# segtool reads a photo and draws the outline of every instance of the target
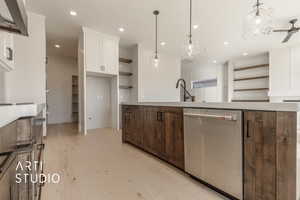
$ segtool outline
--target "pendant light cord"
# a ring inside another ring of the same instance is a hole
[[[190,14],[189,18],[190,16],[189,30],[189,43],[192,43],[192,0],[190,0]]]
[[[155,25],[156,23],[155,27],[156,31],[155,36],[156,40],[155,38],[155,53],[157,57],[158,51],[158,46],[157,48],[158,38],[158,18],[157,20],[158,16],[156,14],[156,16]]]

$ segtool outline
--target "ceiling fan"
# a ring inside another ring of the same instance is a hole
[[[299,19],[294,19],[289,22],[292,25],[290,29],[283,29],[273,30],[273,32],[287,32],[287,36],[285,38],[282,42],[283,43],[285,43],[289,41],[292,36],[296,33],[300,31],[300,27],[296,27],[295,25],[298,20]]]

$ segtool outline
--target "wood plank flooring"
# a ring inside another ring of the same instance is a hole
[[[77,132],[76,125],[72,124],[66,124],[62,125],[48,125],[48,135],[46,139],[45,162],[45,173],[57,173],[61,174],[61,182],[58,184],[47,184],[43,189],[42,200],[148,200],[224,200],[225,198],[205,187],[184,173],[170,165],[162,161],[127,144],[122,144],[121,139],[121,133],[112,129],[100,129],[89,131],[88,136],[82,136]]]

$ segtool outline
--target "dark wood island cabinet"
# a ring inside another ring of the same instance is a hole
[[[182,108],[157,107],[145,106],[123,106],[122,112],[123,130],[123,142],[127,142],[132,144],[170,163],[179,168],[184,169],[184,147],[183,124],[183,112]]]
[[[243,145],[243,176],[244,200],[298,200],[297,193],[297,172],[297,139],[297,112],[263,111],[243,110]],[[122,113],[123,141],[134,145],[141,149],[154,155],[183,170],[185,169],[184,156],[184,150],[183,107],[152,106],[146,105],[122,105]]]

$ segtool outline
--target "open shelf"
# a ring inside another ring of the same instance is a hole
[[[120,85],[119,88],[122,89],[132,89],[134,87],[130,86]]]
[[[269,102],[269,100],[267,99],[263,99],[265,100],[232,100],[232,102]]]
[[[282,102],[291,103],[300,103],[300,100],[285,100]]]
[[[269,67],[269,64],[261,64],[263,65],[259,65],[244,67],[242,67],[234,69],[234,71],[240,71],[252,69],[260,68]]]
[[[257,76],[253,77],[241,78],[234,79],[234,81],[240,81],[251,80],[262,79],[269,78],[268,74],[267,76]]]
[[[269,88],[248,88],[246,89],[234,89],[235,92],[250,91],[262,91],[269,90]]]
[[[119,58],[119,62],[129,64],[133,62],[131,59],[121,58]]]
[[[130,72],[124,72],[120,71],[119,74],[119,75],[126,76],[132,76],[134,74]]]

